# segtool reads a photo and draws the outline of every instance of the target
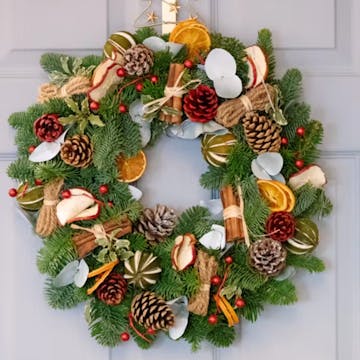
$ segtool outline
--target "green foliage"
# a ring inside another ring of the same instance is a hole
[[[126,115],[128,116],[124,116],[121,122],[122,136],[122,153],[129,157],[135,156],[142,148],[141,143],[141,137],[139,127],[139,125],[131,120],[130,116]]]
[[[200,206],[194,206],[184,211],[178,219],[178,223],[174,231],[175,235],[179,235],[187,233],[193,233],[197,237],[202,237],[204,228],[203,229],[204,220],[209,225],[210,213],[208,209]],[[200,233],[197,232],[197,227],[200,227],[201,229]]]
[[[222,34],[218,33],[211,33],[211,46],[214,50],[214,48],[222,48],[229,52],[235,59],[237,67],[237,74],[241,79],[243,84],[246,84],[248,81],[247,73],[248,75],[248,66],[244,59],[246,56],[245,50],[244,52],[245,47],[240,41],[235,38],[223,36]]]
[[[34,173],[35,171],[35,164],[29,161],[27,157],[20,157],[9,165],[7,169],[7,175],[12,178],[17,179],[21,182],[32,181],[35,179]]]
[[[309,104],[301,103],[294,102],[287,105],[284,110],[284,115],[288,121],[288,125],[283,127],[282,136],[287,137],[290,143],[295,139],[296,135],[296,130],[298,127],[305,126],[309,122],[310,118],[310,114],[311,110]]]
[[[191,344],[193,352],[199,350],[201,342],[205,340],[208,334],[212,329],[210,324],[207,321],[207,317],[197,315],[190,313],[189,316],[189,322],[187,327],[183,336],[185,340]]]
[[[151,138],[149,142],[148,146],[152,146],[156,144],[156,143],[159,139],[164,133],[167,127],[167,125],[165,122],[161,121],[158,119],[154,119],[151,123]]]
[[[290,103],[298,101],[299,97],[301,96],[302,90],[302,77],[301,72],[297,69],[288,69],[278,84],[281,92],[282,98],[286,108],[286,106]]]
[[[266,81],[271,84],[275,82],[275,75],[276,62],[272,41],[272,35],[270,30],[266,29],[261,29],[258,33],[257,45],[264,51],[267,58],[268,66],[268,75]]]
[[[243,317],[252,322],[255,322],[260,314],[264,309],[264,304],[263,306],[264,301],[261,293],[248,290],[244,290],[242,293],[242,297],[245,301],[246,302],[246,306],[240,309],[240,313]]]
[[[68,227],[58,229],[54,234],[53,234],[44,242],[44,246],[39,251],[37,259],[37,265],[40,273],[47,274],[54,277],[69,263],[77,259],[77,255],[74,249],[71,237],[72,235],[72,230]]]
[[[44,182],[49,182],[57,178],[69,179],[70,178],[77,177],[79,174],[79,169],[67,165],[62,161],[61,161],[54,159],[56,160],[52,160],[45,162],[39,163],[35,168],[35,178],[40,179]]]
[[[136,33],[133,35],[135,40],[138,44],[142,43],[143,41],[149,37],[154,36],[158,36],[157,32],[156,31],[153,27],[144,27],[137,29]]]
[[[86,290],[83,288],[78,288],[72,284],[62,287],[54,287],[52,279],[48,279],[45,284],[45,295],[48,303],[52,308],[61,310],[68,309],[72,308],[81,303],[87,300]]]
[[[267,302],[273,305],[288,305],[293,303],[297,301],[296,290],[294,285],[290,280],[277,281],[272,279],[267,282],[259,289],[260,294],[262,294],[264,302]]]
[[[138,233],[132,233],[128,235],[126,235],[126,238],[130,241],[131,245],[131,248],[134,252],[139,250],[140,251],[144,251],[147,247],[148,244],[146,239],[142,234]]]
[[[207,333],[206,340],[207,340],[212,344],[217,347],[227,347],[231,345],[234,341],[236,336],[235,328],[234,327],[230,327],[226,321],[220,321]]]
[[[320,259],[314,256],[309,254],[303,255],[297,255],[289,253],[288,253],[286,261],[288,266],[293,266],[297,268],[305,269],[311,273],[322,272],[325,270],[325,266],[324,262]]]
[[[107,305],[101,301],[94,298],[90,301],[89,305],[90,309],[89,313],[90,319],[89,328],[92,336],[102,345],[112,347],[116,346],[120,341],[120,334],[125,331],[127,331],[128,325],[128,319],[127,321],[130,303],[128,296],[120,305],[112,306]]]
[[[208,171],[202,174],[200,178],[200,183],[203,188],[211,190],[221,188],[224,184],[224,178],[226,174],[226,170],[224,166],[219,167],[215,167],[210,165],[208,167]]]

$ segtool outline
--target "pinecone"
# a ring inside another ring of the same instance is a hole
[[[175,317],[169,306],[165,302],[161,297],[150,291],[146,291],[135,296],[132,302],[131,307],[131,313],[136,322],[148,329],[151,328],[155,330],[165,330],[169,328],[174,325]]]
[[[286,258],[287,252],[285,248],[283,248],[280,242],[267,238],[254,242],[249,249],[249,262],[252,267],[260,273],[267,276],[275,276],[279,274],[284,268],[286,264]]]
[[[116,273],[111,273],[105,280],[98,288],[96,291],[97,298],[102,301],[108,305],[117,305],[121,303],[125,296],[127,289],[127,283],[125,279],[120,274]]]
[[[125,63],[124,67],[128,75],[132,75],[141,76],[146,74],[150,72],[150,70],[153,65],[154,61],[153,52],[145,46],[141,44],[139,44],[127,50],[124,55]]]
[[[63,128],[62,124],[58,121],[58,115],[54,114],[45,114],[39,118],[34,122],[33,127],[35,135],[42,141],[51,142],[55,141],[63,132]]]
[[[295,221],[294,217],[291,213],[284,211],[278,212],[273,212],[269,217],[266,223],[266,229],[268,236],[275,240],[282,242],[286,241],[294,236],[295,228]]]
[[[200,85],[195,89],[190,90],[188,94],[184,98],[183,105],[184,111],[191,121],[196,122],[204,123],[214,119],[216,115],[218,106],[218,99],[215,90],[211,88],[206,85]]]
[[[157,204],[154,210],[149,208],[144,209],[143,213],[139,220],[137,228],[138,232],[144,234],[146,238],[151,244],[155,245],[160,242],[164,241],[165,238],[171,234],[176,224],[176,216],[173,209],[167,207],[167,206]]]
[[[279,152],[281,144],[280,127],[272,120],[263,115],[252,112],[246,114],[242,121],[245,133],[247,143],[251,147],[253,151],[260,154],[266,152]]]
[[[72,137],[67,139],[66,140],[61,147],[60,155],[62,160],[67,164],[75,167],[84,168],[88,166],[91,163],[93,154],[93,146],[88,136],[86,135],[76,135]]]

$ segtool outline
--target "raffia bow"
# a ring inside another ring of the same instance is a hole
[[[172,97],[180,97],[180,98],[184,95],[191,89],[193,85],[199,85],[202,81],[199,79],[193,79],[181,86],[179,86],[181,80],[184,75],[186,70],[183,70],[180,74],[175,83],[173,87],[166,86],[164,92],[164,97],[149,102],[144,105],[144,116],[146,117],[154,114],[160,110]]]

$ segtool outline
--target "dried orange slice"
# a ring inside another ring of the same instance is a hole
[[[210,50],[211,42],[210,36],[206,27],[195,20],[188,20],[179,23],[174,29],[170,35],[169,41],[186,45],[188,49],[190,59],[194,59],[199,54],[204,51],[206,52]]]
[[[261,194],[267,203],[271,211],[284,211],[291,212],[295,205],[295,197],[291,189],[286,185],[278,181],[272,180],[257,180],[258,187]]]
[[[128,183],[133,182],[137,180],[142,176],[145,171],[147,163],[145,153],[141,150],[138,154],[133,157],[127,158],[120,154],[117,159],[117,165],[119,172],[119,180]]]

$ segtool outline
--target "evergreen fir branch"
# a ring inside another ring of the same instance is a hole
[[[190,298],[198,292],[201,286],[200,281],[198,274],[198,271],[194,268],[192,268],[188,270],[181,273],[181,279],[183,284],[184,292],[183,294],[189,298]]]
[[[245,301],[246,302],[246,306],[241,309],[240,310],[241,315],[248,320],[252,322],[255,322],[262,311],[264,310],[263,301],[262,295],[257,292],[253,292],[249,290],[244,290],[242,293],[242,297]]]
[[[227,322],[228,321],[220,321],[207,333],[206,340],[207,340],[212,344],[217,347],[229,347],[234,341],[236,337],[236,334],[234,326],[229,326]]]
[[[324,189],[318,189],[318,195],[317,199],[313,204],[313,206],[309,208],[305,211],[302,214],[303,217],[314,217],[321,218],[330,215],[332,211],[333,207],[331,200],[326,196],[325,191]]]
[[[194,79],[198,79],[202,82],[200,83],[203,84],[213,88],[214,86],[214,84],[212,80],[208,78],[205,71],[196,67],[191,71],[191,77]]]
[[[322,142],[323,136],[323,128],[322,124],[318,121],[313,120],[305,126],[306,136],[298,140],[299,144],[298,152],[301,159],[303,159],[306,164],[310,164],[314,162],[320,155],[320,150],[316,147]]]
[[[312,207],[312,206],[317,199],[318,195],[318,189],[314,187],[309,184],[305,184],[294,192],[294,194],[296,198],[295,206],[293,210],[293,216],[298,217],[307,210]]]
[[[117,93],[117,91],[115,92],[110,92],[105,95],[101,100],[100,105],[98,112],[101,116],[106,124],[108,120],[113,119],[119,117],[119,108],[120,98]]]
[[[282,136],[287,137],[290,144],[296,137],[296,129],[299,127],[306,126],[310,119],[310,115],[311,109],[309,105],[304,103],[300,103],[294,102],[296,103],[289,104],[289,106],[285,107],[284,112],[285,117],[288,121],[288,125],[284,126],[282,129]]]
[[[131,245],[131,250],[135,252],[136,251],[144,251],[146,250],[148,246],[148,242],[147,241],[143,235],[139,233],[132,233],[128,235],[126,235],[126,238],[130,241]]]
[[[290,103],[297,102],[302,92],[302,77],[301,72],[297,69],[289,69],[282,78],[279,83],[279,87],[281,92],[282,99],[286,107]]]
[[[51,73],[55,71],[60,72],[60,73],[64,71],[61,59],[64,55],[56,53],[46,53],[41,56],[40,60],[40,64],[41,66],[46,72]],[[75,59],[72,57],[68,57],[71,62]]]
[[[55,179],[60,178],[66,179],[73,178],[77,178],[79,174],[79,169],[66,165],[63,161],[57,160],[52,160],[40,163],[36,165],[35,172],[35,178],[41,179],[44,182],[49,182]]]
[[[122,151],[126,156],[131,157],[136,155],[140,151],[142,147],[140,130],[138,124],[132,121],[129,115],[127,115],[122,118],[121,122],[122,134]]]
[[[130,306],[129,295],[121,304],[114,306],[109,306],[103,302],[95,298],[91,300],[89,305],[90,309],[90,320],[89,327],[91,335],[102,345],[112,347],[116,346],[120,341],[119,333],[120,334],[128,329],[128,321],[127,319]]]
[[[224,184],[224,178],[226,174],[226,168],[223,166],[219,167],[215,167],[210,165],[208,167],[208,171],[202,174],[200,178],[200,185],[204,188],[210,190],[217,190],[221,188]]]
[[[63,117],[69,116],[71,113],[71,111],[67,104],[65,99],[58,98],[54,98],[47,101],[43,104],[42,105],[42,109],[43,113],[56,114]],[[82,98],[84,98],[83,95]]]
[[[153,27],[142,27],[144,28],[139,28],[133,36],[136,42],[139,44],[143,43],[144,40],[152,36],[158,36],[157,32],[156,31]]]
[[[296,156],[296,152],[295,150],[284,147],[283,146],[280,150],[280,154],[282,155],[284,164],[282,169],[281,172],[285,179],[288,179],[292,174],[296,173],[299,169],[295,166]]]
[[[45,295],[48,303],[51,308],[63,310],[72,308],[83,302],[87,300],[87,296],[85,288],[79,288],[72,284],[62,287],[54,287],[52,279],[48,279],[45,284]]]
[[[258,33],[257,45],[264,51],[267,59],[268,69],[268,74],[266,80],[267,82],[271,84],[275,82],[275,78],[276,74],[275,75],[276,62],[272,41],[272,35],[270,30],[266,29],[261,29]]]
[[[257,184],[256,180],[252,175],[241,182],[241,187],[243,195],[244,205],[244,213],[246,224],[248,228],[250,238],[255,239],[259,236],[264,235],[264,225],[267,219],[270,214],[269,208],[261,196]]]
[[[16,112],[12,114],[9,117],[8,121],[9,125],[16,129],[18,129],[22,127],[26,123],[29,121],[28,116],[29,115],[25,112]],[[31,117],[30,121],[33,122],[33,120]]]
[[[258,290],[260,294],[262,294],[264,303],[265,301],[273,305],[288,305],[297,302],[296,289],[292,282],[288,280],[278,281],[271,279]]]
[[[149,142],[148,146],[152,146],[156,144],[159,139],[164,133],[167,127],[167,124],[164,122],[156,118],[151,123],[151,138]]]
[[[32,126],[23,126],[17,130],[15,137],[15,143],[17,144],[18,148],[18,154],[21,156],[29,156],[28,150],[30,146],[36,146],[40,143],[38,139],[35,135]]]
[[[11,178],[16,179],[20,182],[25,182],[30,181],[32,183],[35,178],[35,163],[29,161],[28,157],[19,157],[18,159],[11,163],[7,169],[7,175]]]
[[[311,273],[322,272],[325,270],[325,266],[324,262],[320,259],[314,256],[309,254],[301,255],[297,255],[290,253],[288,253],[286,260],[287,265],[292,266],[296,268],[301,268],[306,270],[310,272]]]
[[[123,147],[123,141],[121,123],[122,119],[114,118],[106,122],[106,126],[97,130],[92,139],[94,147],[94,153],[93,162],[96,168],[100,171],[106,170],[110,167],[114,167],[116,157],[118,156]]]
[[[198,238],[200,234],[196,234],[196,224],[203,222],[204,219],[210,219],[210,213],[208,209],[200,206],[194,206],[184,211],[178,219],[178,223],[174,231],[175,235],[181,235],[187,233],[193,233]]]
[[[82,65],[86,68],[92,67],[96,67],[100,64],[103,59],[103,57],[101,56],[93,55],[89,55],[82,58]]]
[[[229,52],[235,59],[237,67],[237,74],[241,79],[243,84],[247,84],[248,80],[248,66],[244,59],[246,58],[245,47],[238,39],[230,37],[226,37],[219,33],[211,33],[211,48],[221,48]]]
[[[183,336],[186,341],[190,343],[192,347],[192,351],[199,351],[201,342],[205,340],[208,334],[212,329],[208,322],[206,317],[197,315],[190,313],[189,316],[189,320],[188,325]]]
[[[54,277],[69,263],[77,259],[77,255],[74,249],[71,237],[72,233],[71,228],[67,227],[65,228],[60,228],[46,240],[43,247],[39,251],[37,259],[37,264],[39,272],[44,274],[45,273],[53,277]]]
[[[228,157],[228,160],[226,166],[226,173],[224,177],[224,184],[231,184],[235,185],[240,179],[240,181],[248,177],[252,174],[251,168],[251,164],[252,160],[257,156],[250,148],[246,143],[237,143],[232,150]]]

